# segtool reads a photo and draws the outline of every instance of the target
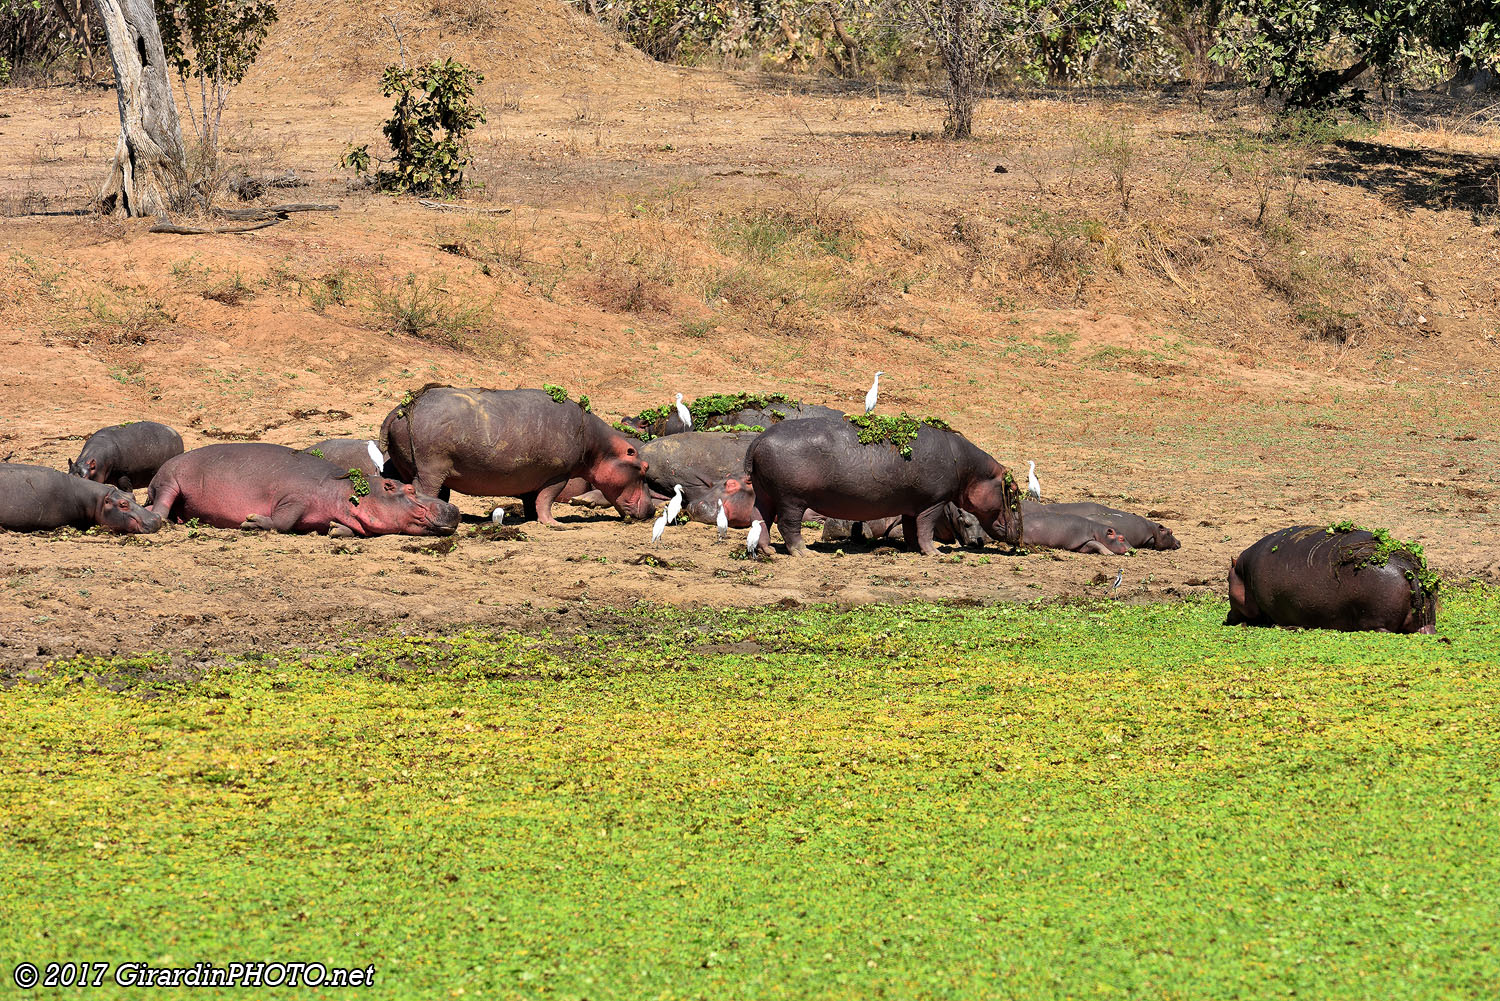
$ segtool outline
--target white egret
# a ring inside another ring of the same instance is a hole
[[[376,442],[372,440],[367,442],[368,453],[370,456],[375,469],[379,472],[384,467],[385,459],[380,450]]]
[[[675,524],[682,508],[683,500],[683,487],[679,484],[674,486],[674,492],[667,505],[665,514],[669,524]]]
[[[668,523],[667,512],[664,510],[654,523],[652,535],[652,544],[656,545],[659,541]]]
[[[502,525],[505,514],[505,511],[503,507],[497,505],[492,511],[491,520],[494,525]]]
[[[1030,498],[1037,501],[1041,501],[1041,490],[1038,478],[1035,473],[1035,461],[1028,461],[1029,472],[1028,473],[1028,486],[1027,493]]]
[[[746,550],[747,556],[752,558],[756,556],[764,527],[764,523],[757,518],[750,527],[747,539]]]
[[[727,515],[722,498],[717,501],[716,523],[718,535],[718,541],[723,542],[727,537],[729,525]]]
[[[872,384],[865,397],[865,413],[868,414],[875,408],[878,398],[879,379],[883,372],[876,371]]]
[[[683,394],[677,392],[675,405],[677,414],[680,420],[690,429],[692,426],[692,416],[690,410],[683,404]]]

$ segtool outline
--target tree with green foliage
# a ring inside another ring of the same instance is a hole
[[[157,0],[161,36],[165,53],[180,82],[188,113],[200,145],[199,183],[216,175],[222,119],[232,89],[243,79],[256,57],[271,26],[277,21],[278,13],[271,0]]]
[[[405,66],[388,66],[382,79],[382,94],[397,97],[392,115],[382,128],[393,152],[391,168],[378,171],[375,184],[384,190],[406,193],[448,195],[462,187],[469,160],[468,134],[486,119],[484,109],[474,101],[476,88],[484,79],[482,73],[450,58],[409,69]],[[367,144],[349,147],[339,164],[360,174],[369,169],[371,158]]]
[[[1325,110],[1359,107],[1366,95],[1354,85],[1370,69],[1387,78],[1396,77],[1409,62],[1434,54],[1451,59],[1461,68],[1491,61],[1500,47],[1500,10],[1492,0],[1235,0],[1233,23],[1214,49],[1215,58],[1222,63],[1236,61],[1271,94],[1281,96],[1286,107]]]

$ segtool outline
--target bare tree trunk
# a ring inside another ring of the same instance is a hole
[[[112,170],[99,194],[100,211],[135,216],[161,215],[182,207],[188,191],[183,140],[152,0],[96,0],[107,38],[115,75],[121,122],[121,133]]]

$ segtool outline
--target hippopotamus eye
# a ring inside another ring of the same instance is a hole
[[[627,456],[632,456],[636,455],[636,450],[632,447],[627,447]]]

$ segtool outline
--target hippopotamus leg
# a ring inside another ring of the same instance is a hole
[[[908,541],[914,540],[918,551],[925,555],[930,555],[936,552],[934,536],[938,520],[944,513],[948,502],[944,501],[925,509],[915,516],[903,516],[902,525]]]
[[[784,500],[778,505],[777,518],[783,540],[792,556],[808,556],[808,551],[801,534],[802,525],[807,509],[805,504]]]
[[[557,527],[561,525],[552,514],[552,507],[557,498],[562,494],[568,483],[568,479],[564,479],[544,486],[533,496],[532,504],[534,511],[534,517],[542,524]],[[527,516],[532,516],[530,511]]]
[[[299,523],[306,512],[307,505],[299,500],[291,498],[285,498],[275,506],[270,515],[250,514],[239,527],[244,530],[264,530],[284,533],[293,531]]]
[[[1228,582],[1229,611],[1224,625],[1233,625],[1256,622],[1260,617],[1260,613],[1253,600],[1249,597],[1245,582],[1239,571],[1237,558],[1231,558]]]

